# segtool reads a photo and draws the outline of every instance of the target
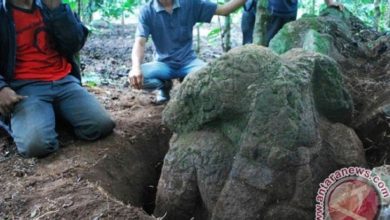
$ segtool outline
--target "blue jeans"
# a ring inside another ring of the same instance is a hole
[[[146,63],[141,66],[141,71],[143,72],[144,80],[144,89],[149,90],[164,89],[166,86],[166,82],[176,78],[184,78],[188,74],[192,72],[197,71],[207,64],[199,59],[195,59],[188,64],[178,69],[172,68],[168,65],[162,62],[156,62],[158,61]]]
[[[253,35],[255,23],[256,13],[256,3],[255,5],[251,5],[247,6],[247,9],[243,10],[243,12],[241,22],[241,26],[243,37],[243,45],[247,44],[251,44],[253,41]],[[252,2],[248,1],[247,0],[247,4],[253,4]]]
[[[10,86],[16,93],[27,97],[16,105],[12,114],[11,121],[11,128],[13,137],[20,154],[25,157],[41,157],[56,151],[59,146],[55,129],[55,115],[59,115],[71,124],[77,137],[86,140],[95,140],[111,133],[115,125],[106,111],[92,95],[87,92],[85,88],[81,87],[79,80],[70,75],[60,80],[48,82],[18,80],[11,83]]]

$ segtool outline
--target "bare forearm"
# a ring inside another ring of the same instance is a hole
[[[139,70],[143,61],[144,57],[145,45],[139,42],[135,42],[134,45],[132,52],[132,67],[133,69],[137,69]]]
[[[138,89],[142,89],[143,85],[143,74],[141,70],[141,63],[143,62],[145,50],[146,38],[141,37],[137,37],[135,41],[132,53],[132,69],[129,74],[129,81],[133,87],[133,88]]]
[[[325,0],[325,3],[328,5],[330,5],[334,3],[334,1],[332,0]]]
[[[341,3],[336,2],[338,1],[332,0],[325,0],[325,4],[326,3],[328,7],[335,7],[339,9],[339,10],[343,10],[344,9],[344,5]]]
[[[226,16],[240,7],[244,5],[246,0],[232,0],[222,5],[218,6],[216,11],[215,14],[215,15],[219,15]]]
[[[43,0],[44,4],[50,9],[52,10],[58,7],[59,7],[62,2],[61,0]]]

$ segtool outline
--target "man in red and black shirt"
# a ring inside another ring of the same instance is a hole
[[[0,11],[0,114],[4,117],[11,115],[11,132],[20,154],[26,157],[40,157],[56,151],[58,147],[57,134],[55,130],[55,116],[59,115],[69,122],[73,126],[76,136],[86,140],[94,140],[109,134],[115,125],[107,113],[94,97],[89,94],[80,84],[80,72],[73,56],[84,46],[88,31],[71,11],[68,5],[61,4],[61,0],[5,0],[0,0],[3,6]]]

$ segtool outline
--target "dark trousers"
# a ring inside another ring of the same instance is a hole
[[[267,35],[266,33],[267,39],[267,47],[271,40],[286,23],[297,20],[296,19],[296,15],[291,17],[283,17],[272,15],[271,16],[269,19],[269,22],[267,26]]]
[[[243,37],[243,45],[252,43],[253,41],[253,34],[255,23],[256,11],[256,7],[252,7],[247,11],[248,10],[244,10],[242,15],[241,26]]]
[[[256,7],[252,7],[248,9],[250,10],[244,10],[243,15],[242,13],[241,27],[243,35],[243,45],[246,44],[253,43],[253,33],[255,24],[256,12]],[[267,31],[266,35],[267,39],[267,46],[271,40],[283,26],[285,24],[292,21],[296,20],[296,14],[295,16],[285,17],[275,15],[271,15],[269,19],[269,22],[267,26]]]

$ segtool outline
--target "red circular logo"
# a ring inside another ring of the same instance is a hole
[[[355,179],[349,179],[342,182],[333,188],[329,195],[327,207],[328,207],[328,212],[332,220],[372,220],[376,217],[379,212],[380,201],[380,197],[376,189],[372,185],[368,183],[363,180]]]

